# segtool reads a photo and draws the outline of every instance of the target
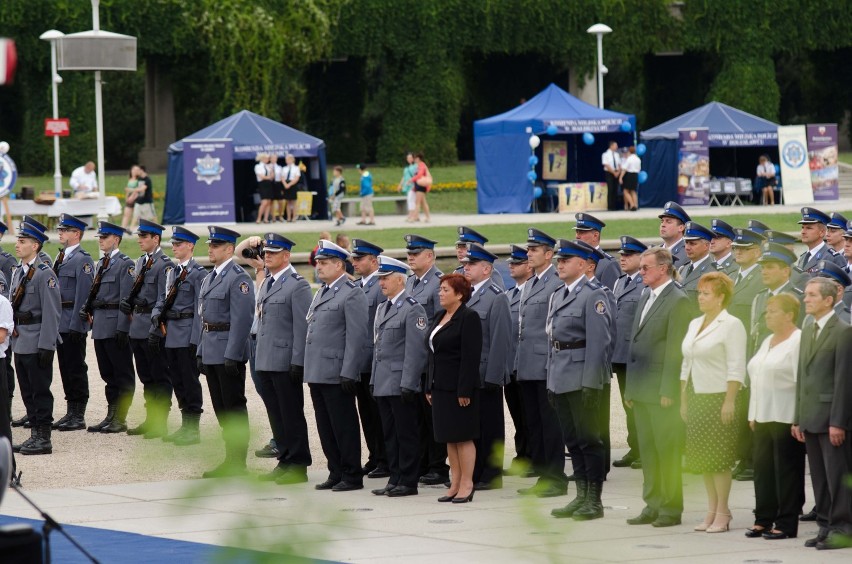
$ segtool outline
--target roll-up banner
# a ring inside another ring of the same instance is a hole
[[[812,186],[810,170],[808,164],[806,125],[778,126],[778,140],[779,156],[784,199],[784,203],[788,205],[796,205],[814,203],[814,193]]]

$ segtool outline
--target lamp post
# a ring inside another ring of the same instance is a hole
[[[603,61],[602,41],[603,35],[613,32],[610,27],[601,23],[597,23],[587,29],[587,33],[595,35],[597,42],[597,75],[598,97],[598,107],[603,109],[604,105],[603,82],[603,77],[608,73],[608,69],[604,66]]]
[[[101,201],[103,205],[101,211],[98,215],[98,218],[104,220],[108,219],[105,208],[105,200],[106,196],[105,183],[105,168],[104,145],[103,119],[102,96],[102,85],[101,70],[96,70],[94,75],[95,91],[96,135],[97,150],[98,182]],[[99,18],[99,0],[91,0],[92,8],[93,31],[96,33],[100,31]]]
[[[49,41],[51,46],[51,74],[52,96],[52,115],[53,119],[58,119],[58,84],[62,83],[62,78],[58,75],[57,68],[57,52],[56,41],[66,34],[56,30],[49,30],[40,35],[41,40]],[[54,153],[55,168],[54,175],[54,181],[55,197],[60,198],[62,194],[62,176],[60,168],[60,160],[59,135],[53,135]]]

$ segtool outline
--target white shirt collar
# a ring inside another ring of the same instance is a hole
[[[730,252],[726,254],[726,255],[719,259],[715,259],[716,264],[722,264],[726,262],[732,255],[732,253]]]
[[[672,279],[668,279],[668,280],[656,288],[651,290],[654,295],[656,299],[666,287],[672,283]]]
[[[344,272],[339,278],[334,280],[331,284],[326,285],[326,287],[333,288],[343,279],[346,277],[346,273]]]
[[[480,290],[486,283],[490,282],[490,277],[489,277],[473,286],[473,292],[474,294]]]
[[[739,275],[745,278],[749,273],[753,271],[756,266],[758,266],[757,262],[747,269],[744,269],[740,268]]]
[[[541,274],[535,274],[534,272],[534,275],[540,279],[547,274],[547,272],[553,268],[553,264],[551,263],[547,265],[547,266],[542,272]]]
[[[405,290],[404,289],[399,292],[399,293],[389,300],[390,301],[392,305],[397,303],[397,302],[402,295],[403,295]]]
[[[79,243],[78,244],[72,245],[69,246],[64,249],[66,259],[80,246]]]
[[[586,275],[583,275],[573,282],[565,285],[568,289],[570,293],[574,293],[573,292],[576,287],[582,280],[586,279]]]
[[[825,242],[821,241],[820,243],[813,248],[812,249],[808,249],[808,253],[809,251],[812,257],[820,252],[820,251],[823,247],[827,246]]]
[[[271,276],[276,282],[283,276],[287,274],[289,270],[293,269],[292,265],[288,265],[288,266],[282,269],[278,272],[275,274],[271,274]]]
[[[224,270],[230,266],[230,265],[233,261],[233,257],[231,257],[223,263],[215,268],[214,271],[215,272],[217,276],[221,275]]]
[[[832,308],[829,312],[819,319],[815,319],[815,323],[817,334],[825,327],[826,323],[830,320],[831,316],[835,314],[835,310]]]
[[[706,260],[710,258],[710,254],[709,253],[697,261],[692,262],[693,266],[697,267],[701,264]]]
[[[362,287],[366,287],[372,278],[376,276],[378,271],[378,269],[368,275],[364,277],[362,277],[361,282]]]
[[[666,245],[664,241],[663,248],[670,250],[675,247],[683,241],[683,237],[682,237],[679,239],[670,246]]]

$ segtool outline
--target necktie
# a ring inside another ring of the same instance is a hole
[[[641,315],[640,320],[640,324],[643,323],[646,316],[656,298],[656,294],[652,291],[649,296]]]
[[[802,261],[800,267],[804,269],[805,266],[809,261],[811,257],[811,253],[812,252],[808,251],[803,255]]]
[[[570,290],[567,286],[564,291],[564,294],[563,299],[567,299],[569,297],[570,293]]]
[[[217,276],[217,273],[215,269],[212,272],[210,280],[210,286],[214,282]]]
[[[690,263],[687,268],[686,275],[687,278],[693,271],[694,269],[694,264],[692,263]]]
[[[531,289],[535,286],[539,279],[538,276],[533,276],[532,280]]]
[[[322,292],[320,297],[323,298],[326,294],[329,289],[329,286],[325,285],[323,288]]]
[[[385,316],[386,316],[390,313],[392,306],[393,305],[391,300],[388,300],[386,303],[385,312]]]
[[[512,298],[512,299],[516,298],[518,294],[520,291],[518,287],[516,286],[513,291]]]
[[[627,278],[625,285],[625,288],[630,285],[630,284],[632,281],[632,276],[628,275]]]
[[[611,155],[612,165],[613,170],[616,170],[617,166],[616,167],[615,153],[611,151],[610,150]]]
[[[735,282],[735,285],[739,285],[742,280],[743,280],[743,276],[742,271],[740,271]]]
[[[820,329],[819,325],[815,322],[814,321],[813,341],[812,339],[811,347],[811,351],[815,350],[819,334]]]
[[[275,280],[273,276],[270,276],[266,286],[266,293],[268,294],[272,288],[274,284]]]

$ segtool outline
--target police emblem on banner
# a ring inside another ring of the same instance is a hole
[[[14,188],[17,178],[17,171],[15,163],[7,153],[0,153],[0,198],[8,196]]]
[[[600,315],[602,315],[606,313],[606,306],[604,301],[603,300],[599,300],[594,304],[594,308],[596,312]]]
[[[427,320],[426,317],[418,317],[416,321],[416,325],[417,329],[421,330],[421,331],[425,329],[427,324]]]
[[[239,286],[239,289],[242,294],[248,294],[249,292],[249,286],[247,282],[241,282]]]
[[[221,159],[208,154],[203,157],[196,159],[196,166],[191,170],[196,174],[198,182],[205,182],[209,187],[214,182],[220,181],[224,168],[221,164]]]
[[[799,141],[793,140],[784,144],[781,150],[781,154],[785,164],[792,168],[799,168],[806,162],[807,152],[804,146]]]

